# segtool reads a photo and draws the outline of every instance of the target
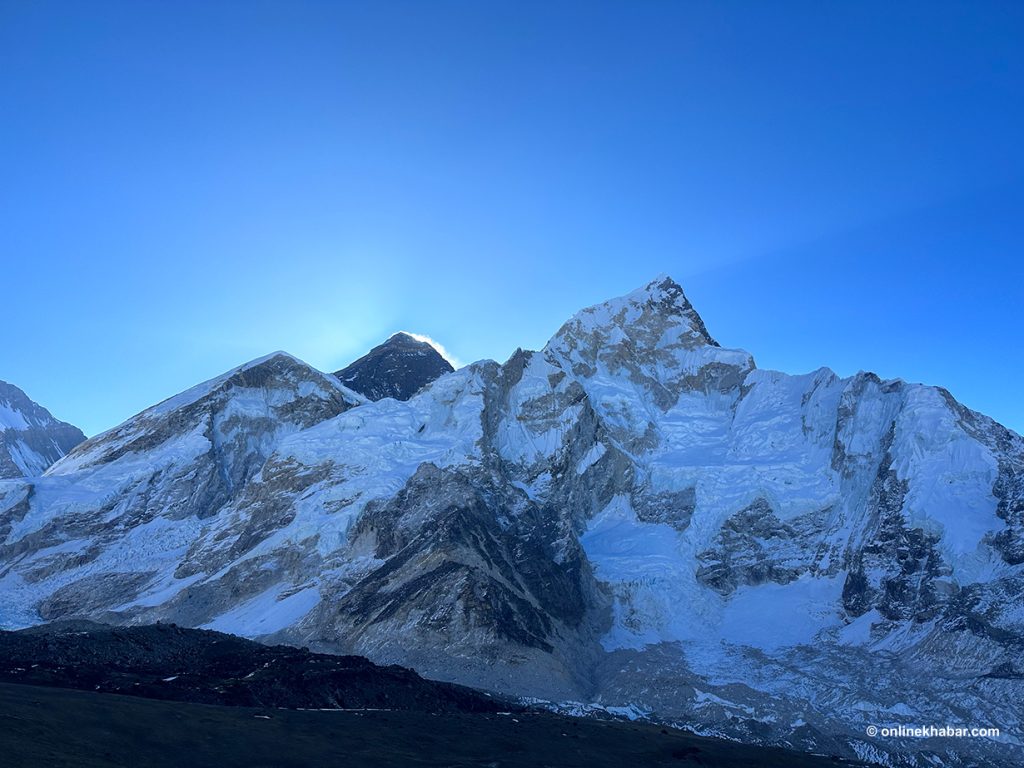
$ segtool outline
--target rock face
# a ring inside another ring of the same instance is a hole
[[[518,351],[506,364],[482,361],[441,377],[407,400],[362,401],[332,380],[286,358],[287,374],[180,396],[81,446],[38,480],[0,484],[0,620],[12,627],[73,615],[120,623],[171,621],[410,665],[428,676],[521,695],[642,708],[708,733],[905,765],[1018,764],[1024,667],[1024,439],[958,403],[944,390],[861,374],[844,379],[825,369],[798,376],[757,369],[749,353],[717,345],[678,285],[663,277],[631,294],[577,313],[539,352]],[[1000,726],[1002,739],[870,739],[864,728],[901,725]]]
[[[415,339],[411,335],[401,332],[394,335],[362,357],[334,374],[344,385],[374,401],[387,397],[406,401],[421,389],[441,376],[454,371],[452,365],[429,343]]]
[[[31,400],[21,389],[0,380],[0,479],[37,476],[42,474],[48,467],[85,439],[84,434],[76,427],[57,420],[44,408]]]

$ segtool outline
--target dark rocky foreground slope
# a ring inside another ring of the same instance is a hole
[[[380,667],[360,657],[327,656],[289,647],[268,647],[225,634],[163,625],[117,628],[85,622],[68,623],[0,634],[0,746],[5,768],[20,766],[346,766],[588,766],[790,766],[804,768],[838,764],[835,760],[705,738],[653,725],[608,720],[576,719],[515,705],[463,687],[426,680],[402,667]]]
[[[223,633],[164,625],[116,627],[81,621],[45,625],[15,632],[0,632],[0,682],[62,687],[194,703],[281,708],[378,708],[435,712],[490,712],[509,709],[509,704],[463,686],[423,679],[413,671],[399,666],[377,666],[363,657],[319,654],[288,646],[268,646]]]
[[[85,691],[0,684],[0,750],[5,768],[138,766],[210,768],[246,767],[307,768],[311,766],[349,768],[419,767],[562,768],[680,767],[725,768],[820,768],[855,764],[785,751],[687,735],[650,725],[570,719],[550,714],[453,713],[441,715],[418,711],[302,711],[213,706],[142,699]]]

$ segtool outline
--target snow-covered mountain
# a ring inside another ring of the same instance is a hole
[[[4,381],[0,381],[0,479],[40,475],[52,464],[86,438],[78,428],[54,418],[47,410],[30,399],[22,390]]]
[[[1024,757],[1020,736],[1024,687],[1024,439],[958,403],[942,389],[860,374],[844,379],[825,369],[798,376],[757,369],[749,353],[718,346],[677,284],[661,277],[638,291],[577,313],[539,352],[518,351],[504,365],[485,360],[440,377],[408,399],[369,400],[282,353],[250,364],[167,401],[77,448],[39,479],[0,482],[0,623],[9,627],[74,616],[126,623],[170,621],[403,663],[426,675],[528,696],[652,712],[708,733],[907,765],[1016,764]],[[865,736],[867,725],[999,726],[1001,739],[885,739]]]
[[[407,400],[425,386],[445,374],[453,371],[452,365],[430,344],[400,331],[354,362],[334,374],[342,383],[371,400],[379,400],[386,397],[392,397],[399,400]]]

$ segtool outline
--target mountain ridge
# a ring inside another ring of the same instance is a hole
[[[943,390],[862,373],[844,379],[826,368],[796,376],[757,368],[747,351],[719,347],[677,283],[661,277],[641,289],[574,314],[539,352],[518,351],[504,364],[483,360],[435,379],[407,399],[355,400],[317,371],[283,363],[270,382],[239,382],[199,409],[190,403],[117,428],[140,444],[139,451],[81,449],[34,483],[0,483],[0,589],[8,599],[0,619],[7,626],[80,616],[117,623],[170,621],[410,666],[429,676],[516,695],[640,707],[707,733],[907,765],[949,764],[974,759],[1010,766],[1021,746],[1010,739],[949,744],[867,738],[866,724],[962,721],[968,711],[1011,734],[1017,726],[1024,617],[1024,440],[956,402]],[[82,522],[84,512],[115,523],[100,530]],[[921,663],[931,665],[932,678],[914,677]]]
[[[78,444],[85,440],[85,436],[77,427],[54,418],[49,411],[30,399],[20,388],[0,380],[0,479],[39,475]]]

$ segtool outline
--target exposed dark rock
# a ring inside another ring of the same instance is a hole
[[[76,621],[42,626],[16,632],[0,631],[0,681],[108,692],[159,699],[223,705],[295,708],[380,708],[437,712],[491,712],[511,705],[465,687],[423,679],[411,670],[396,666],[380,667],[361,657],[318,654],[288,646],[268,646],[226,634],[165,624],[117,628],[89,622]]]
[[[616,721],[569,718],[546,712],[449,711],[442,714],[428,709],[375,708],[352,711],[322,711],[205,705],[122,696],[99,692],[0,683],[0,748],[5,768],[36,768],[43,765],[94,768],[141,765],[151,768],[179,768],[183,764],[205,768],[248,768],[259,765],[280,768],[381,768],[392,767],[447,768],[469,766],[596,768],[695,766],[706,768],[814,768],[858,764],[774,748],[759,747],[694,735],[664,726]]]
[[[938,587],[937,580],[950,575],[949,567],[944,564],[937,549],[938,537],[909,525],[902,514],[903,501],[906,494],[906,481],[899,480],[892,469],[883,466],[875,482],[869,508],[875,513],[877,522],[873,537],[852,559],[843,592],[844,607],[850,615],[857,616],[875,607],[886,619],[925,621],[937,615],[953,587],[946,589]]]
[[[390,397],[400,400],[407,400],[418,391],[441,376],[454,370],[451,364],[428,343],[417,340],[408,334],[399,332],[365,355],[334,374],[344,385],[372,400]]]
[[[768,582],[787,584],[812,568],[816,553],[816,539],[820,531],[825,510],[816,514],[807,515],[790,522],[783,522],[777,517],[766,499],[760,498],[725,520],[717,538],[717,546],[697,555],[701,564],[697,572],[697,580],[724,595],[730,595],[737,587],[745,585],[754,586]]]
[[[637,518],[645,522],[668,524],[680,531],[686,530],[696,507],[696,495],[694,487],[678,491],[646,492],[642,489],[635,489],[631,498],[631,502],[636,512]]]
[[[385,562],[344,596],[336,608],[341,623],[360,633],[375,624],[414,621],[417,626],[461,640],[458,633],[467,632],[492,636],[496,642],[511,642],[551,652],[554,621],[579,622],[584,609],[577,573],[554,562],[547,537],[536,532],[537,510],[532,510],[531,520],[518,519],[505,529],[496,522],[495,497],[478,488],[465,475],[424,464],[395,498],[383,504],[369,504],[353,535],[373,538],[376,556]]]

